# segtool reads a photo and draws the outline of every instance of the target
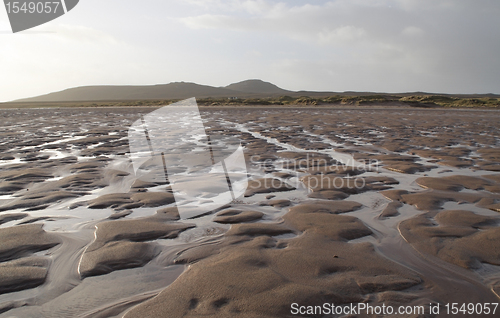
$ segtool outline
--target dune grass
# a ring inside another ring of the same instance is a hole
[[[441,95],[411,95],[407,96],[386,94],[379,94],[369,95],[353,93],[349,95],[334,95],[322,97],[298,96],[300,97],[285,96],[262,98],[197,98],[197,102],[201,106],[255,106],[259,105],[280,106],[333,106],[337,105],[354,106],[405,106],[429,108],[500,108],[500,98],[464,98]],[[179,100],[131,100],[129,101],[104,101],[72,102],[52,102],[0,103],[0,108],[40,108],[63,107],[116,107],[139,106],[161,106],[171,104]]]

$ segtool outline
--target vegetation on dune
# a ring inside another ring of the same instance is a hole
[[[412,95],[408,96],[383,94],[368,95],[351,93],[352,94],[334,95],[322,97],[317,97],[301,96],[297,97],[289,96],[283,96],[263,98],[239,98],[233,97],[229,98],[225,97],[221,98],[197,98],[197,101],[200,106],[253,106],[265,105],[274,106],[330,106],[341,105],[352,106],[390,106],[433,107],[464,108],[500,108],[500,98],[463,98],[440,95]],[[0,108],[19,108],[42,107],[116,107],[139,106],[161,106],[170,104],[180,100],[142,100],[136,101],[132,100],[131,101],[67,102],[14,103],[8,103],[0,104]]]
[[[390,97],[382,95],[364,96],[352,96],[332,95],[334,96],[321,97],[317,98],[306,96],[295,97],[289,96],[283,96],[271,98],[232,99],[217,98],[219,99],[207,98],[197,99],[198,104],[208,106],[242,105],[299,105],[310,106],[330,104],[349,105],[357,105],[392,102],[399,99],[399,97]]]
[[[436,95],[430,95],[426,96],[410,96],[401,98],[400,101],[406,103],[410,105],[414,104],[417,105],[432,105],[446,107],[491,107],[496,108],[500,107],[500,99],[496,98],[460,98],[444,96]]]

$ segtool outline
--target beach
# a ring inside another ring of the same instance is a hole
[[[130,156],[128,130],[133,123],[157,108],[145,107],[0,109],[3,120],[0,135],[0,317],[323,317],[329,314],[294,314],[294,306],[367,304],[377,306],[424,308],[424,313],[408,313],[398,317],[446,317],[445,304],[499,303],[500,291],[500,111],[477,109],[425,109],[406,107],[199,107],[207,135],[238,139],[244,149],[249,181],[244,195],[221,207],[187,219],[180,216],[169,182],[142,181],[135,176]],[[211,191],[211,182],[196,184],[201,193]],[[331,317],[373,317],[377,314],[335,315]],[[431,311],[435,305],[441,305],[439,315]],[[453,317],[465,317],[468,313],[460,312]]]

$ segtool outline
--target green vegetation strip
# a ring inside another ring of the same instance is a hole
[[[407,96],[395,95],[376,94],[374,95],[335,95],[324,97],[313,97],[305,96],[297,97],[285,96],[266,98],[198,98],[197,101],[200,106],[246,106],[257,105],[284,106],[324,106],[333,105],[370,106],[387,106],[391,105],[398,106],[406,106],[430,108],[436,107],[459,108],[500,108],[500,98],[490,98],[486,97],[478,98],[464,98],[439,95],[411,95]],[[120,101],[58,102],[4,103],[0,103],[0,108],[38,108],[61,107],[115,107],[138,106],[161,106],[171,104],[179,100],[142,100],[140,101]]]

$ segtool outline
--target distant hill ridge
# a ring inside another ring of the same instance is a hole
[[[138,100],[161,99],[167,100],[178,99],[184,99],[192,97],[202,98],[213,97],[237,97],[241,98],[260,97],[270,97],[288,94],[293,94],[294,92],[282,89],[274,84],[254,79],[231,84],[225,87],[215,87],[186,82],[174,82],[167,84],[144,86],[87,86],[72,88],[35,97],[17,100],[14,102],[65,102],[88,101]]]
[[[249,93],[262,94],[283,95],[293,93],[292,91],[285,90],[271,83],[260,80],[248,80],[240,82],[231,84],[224,88],[240,92]]]
[[[71,88],[61,91],[24,99],[16,100],[12,102],[66,102],[111,101],[144,100],[173,100],[184,99],[192,97],[201,98],[229,98],[233,97],[238,98],[260,98],[277,97],[286,95],[295,97],[304,96],[316,97],[337,95],[346,96],[358,96],[381,95],[385,93],[361,92],[345,92],[341,93],[331,92],[299,91],[291,91],[280,88],[274,84],[257,79],[251,79],[228,85],[224,87],[216,87],[187,82],[173,82],[168,84],[164,84],[144,86],[109,86],[105,85],[99,86],[87,86]],[[455,96],[463,98],[471,98],[486,97],[497,98],[500,96],[492,94],[438,94],[440,95]],[[390,94],[399,96],[422,95],[434,95],[429,93],[417,92],[419,93],[412,93]]]

